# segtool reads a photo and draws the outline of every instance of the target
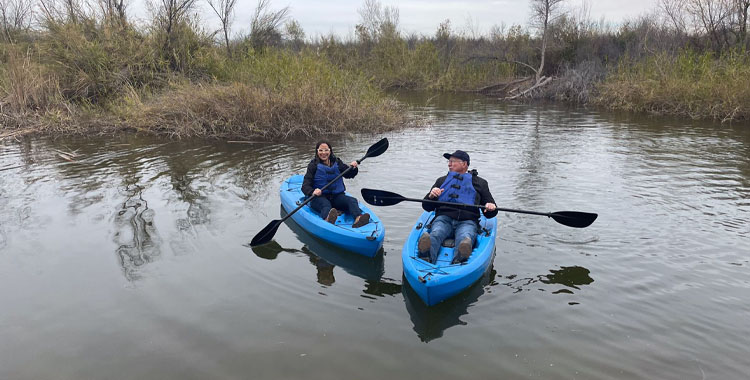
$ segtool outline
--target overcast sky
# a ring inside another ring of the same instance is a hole
[[[530,14],[530,0],[480,0],[468,1],[446,0],[380,0],[381,5],[395,7],[399,10],[401,31],[408,33],[415,32],[419,34],[433,35],[440,23],[447,19],[451,19],[451,26],[454,31],[466,31],[470,29],[486,35],[492,26],[504,23],[507,27],[516,23],[527,27]],[[271,10],[277,10],[289,5],[290,17],[299,21],[308,38],[333,33],[341,37],[353,36],[354,27],[360,20],[358,9],[363,8],[364,0],[271,0]],[[597,21],[602,19],[615,25],[627,18],[633,18],[655,9],[656,0],[566,0],[565,5],[570,8],[580,8],[584,1],[588,4],[590,18]],[[237,0],[235,19],[232,29],[234,34],[248,31],[251,17],[257,4],[257,0]],[[205,24],[215,28],[219,27],[218,19],[205,1],[199,1]],[[136,13],[144,8],[136,4]]]

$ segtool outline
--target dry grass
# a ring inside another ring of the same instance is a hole
[[[245,138],[252,137],[275,138],[297,135],[333,134],[360,131],[378,132],[403,126],[411,122],[402,106],[388,98],[360,74],[338,69],[325,59],[311,54],[296,54],[275,52],[233,60],[217,60],[214,65],[214,80],[193,81],[177,73],[170,75],[170,80],[161,80],[158,86],[137,86],[137,81],[127,81],[117,84],[117,91],[107,91],[118,96],[94,97],[80,96],[82,92],[61,90],[70,79],[61,82],[53,73],[60,69],[59,63],[44,65],[45,59],[28,54],[9,54],[7,69],[0,69],[0,134],[40,133],[47,134],[103,134],[124,129],[130,129],[177,137],[198,136],[214,138]],[[96,88],[96,82],[83,87]],[[96,76],[107,79],[108,75]],[[92,93],[105,93],[97,90]]]
[[[623,62],[617,70],[605,79],[599,87],[599,96],[595,99],[596,103],[615,109],[639,112],[685,116],[695,119],[715,119],[724,122],[750,119],[750,58],[743,54],[727,54],[717,58],[709,54],[698,54],[687,51],[675,57],[659,54],[637,62]]]
[[[333,134],[360,131],[380,132],[393,129],[407,122],[403,108],[394,101],[385,99],[371,105],[347,96],[333,97],[305,87],[299,87],[280,92],[271,91],[241,83],[197,85],[182,84],[158,97],[141,108],[132,109],[135,113],[128,123],[137,129],[176,137],[195,136],[218,138],[244,138],[251,137],[278,138],[296,135],[306,135]]]
[[[30,52],[21,53],[14,49],[9,49],[7,56],[7,64],[3,73],[0,77],[0,103],[4,112],[19,113],[32,112],[52,108],[60,104],[62,98],[56,78],[54,74],[48,73],[43,66],[33,61]]]

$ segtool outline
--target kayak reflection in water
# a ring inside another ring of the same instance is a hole
[[[357,228],[367,224],[371,216],[361,211],[355,198],[345,194],[345,189],[343,178],[352,179],[358,174],[357,161],[352,161],[348,166],[335,156],[331,145],[328,141],[322,140],[316,144],[314,157],[308,165],[301,189],[307,198],[312,195],[316,197],[310,203],[310,207],[331,224],[335,224],[340,212],[352,215],[355,219],[352,227]],[[349,168],[349,166],[353,167],[340,178],[336,179],[339,175]]]

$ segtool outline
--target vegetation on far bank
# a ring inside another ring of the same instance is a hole
[[[137,27],[108,2],[98,3],[104,11],[83,12],[82,8],[54,8],[47,2],[38,28],[3,28],[5,41],[0,46],[0,136],[30,132],[55,133],[105,133],[127,129],[177,136],[200,136],[230,138],[278,137],[387,130],[412,123],[402,105],[387,97],[382,90],[360,72],[342,69],[311,49],[293,50],[274,47],[247,37],[233,42],[230,54],[205,31],[190,12],[170,13],[172,3],[165,1],[148,27]],[[277,25],[264,25],[262,11],[258,28],[277,28]]]
[[[586,17],[588,10],[566,8],[566,0],[531,0],[535,11],[529,27],[499,25],[483,36],[470,28],[456,28],[448,19],[438,25],[434,35],[405,34],[400,28],[398,8],[382,6],[377,0],[364,0],[354,38],[344,39],[331,35],[307,37],[288,9],[272,10],[270,0],[259,0],[248,34],[233,34],[234,0],[206,0],[221,21],[221,30],[208,32],[196,13],[198,0],[160,0],[151,2],[152,17],[143,24],[132,23],[125,0],[0,0],[0,137],[32,131],[47,133],[101,133],[129,129],[169,135],[238,138],[269,137],[389,130],[413,123],[403,108],[383,91],[394,88],[445,91],[471,91],[501,98],[558,100],[627,110],[729,121],[750,119],[750,61],[747,34],[749,0],[658,0],[658,10],[614,28]]]
[[[687,50],[674,55],[669,55],[662,52],[635,62],[622,62],[601,84],[595,103],[618,109],[659,114],[683,115],[696,119],[715,119],[724,122],[750,118],[750,56],[734,51],[730,51],[718,56],[712,53],[698,54],[691,50]]]

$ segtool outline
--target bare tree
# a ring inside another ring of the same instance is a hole
[[[250,40],[254,49],[261,50],[275,41],[281,43],[281,34],[279,30],[284,21],[287,17],[289,13],[289,7],[285,7],[277,11],[270,11],[270,0],[259,0],[251,24]]]
[[[490,40],[496,43],[503,40],[505,37],[507,26],[505,22],[501,22],[500,26],[496,24],[491,27],[489,32]]]
[[[358,9],[360,16],[360,24],[356,26],[361,39],[369,39],[373,41],[377,41],[382,37],[393,37],[398,35],[399,11],[396,7],[387,6],[383,7],[381,3],[377,0],[365,0],[362,8]]]
[[[731,14],[729,2],[734,0],[687,0],[686,9],[694,19],[694,23],[708,35],[710,39],[714,42],[716,49],[720,51],[725,46],[729,44],[727,33],[730,29],[728,25],[729,18]]]
[[[687,33],[687,23],[685,18],[686,14],[686,0],[659,0],[658,8],[677,33]]]
[[[78,23],[79,15],[82,15],[82,7],[79,0],[39,0],[39,9],[44,20],[48,22],[52,21],[58,23],[70,22],[73,23]]]
[[[305,33],[298,21],[292,19],[287,21],[285,25],[285,35],[292,45],[295,50],[300,50],[304,42],[305,38]]]
[[[157,5],[157,21],[159,25],[166,34],[166,40],[164,46],[165,50],[169,51],[171,48],[175,28],[180,22],[184,21],[195,7],[197,0],[158,0],[160,1]]]
[[[129,5],[129,0],[98,0],[98,4],[101,11],[105,19],[118,23],[121,25],[125,25],[126,21],[126,10]]]
[[[30,24],[30,20],[33,14],[33,5],[31,0],[0,0],[0,25],[2,29],[4,39],[11,43],[13,42],[13,37],[11,31],[23,30],[29,28]]]
[[[542,73],[544,68],[546,51],[548,40],[549,25],[558,17],[563,14],[560,9],[561,4],[566,0],[532,0],[531,4],[532,12],[532,24],[541,30],[542,35],[541,58],[539,67],[536,71],[536,80],[537,84],[540,82]]]
[[[743,49],[746,48],[747,34],[748,18],[748,11],[750,8],[750,0],[733,0],[733,4],[735,13],[735,23],[737,24],[738,30],[737,37],[738,35],[738,43]]]
[[[229,41],[229,30],[234,18],[234,8],[237,0],[208,0],[208,3],[220,19],[222,26],[227,53],[230,58],[232,57]]]

